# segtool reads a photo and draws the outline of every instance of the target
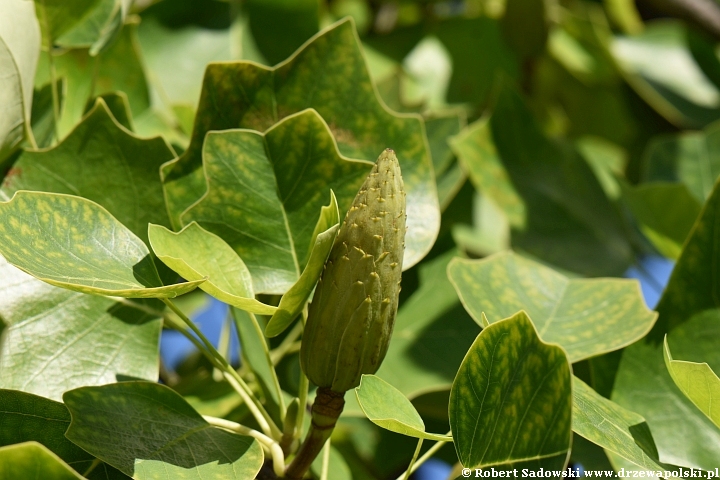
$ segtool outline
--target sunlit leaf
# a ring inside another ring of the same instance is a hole
[[[571,279],[547,267],[512,253],[500,253],[486,259],[478,260],[455,259],[448,267],[448,274],[455,287],[464,306],[480,326],[487,322],[493,323],[508,317],[519,310],[526,311],[534,323],[543,341],[559,344],[564,348],[570,361],[574,362],[622,348],[645,336],[654,324],[657,315],[645,306],[638,283],[634,280],[613,278],[599,279]]]
[[[169,208],[174,223],[178,227],[183,212],[203,195],[205,187],[201,158],[204,140],[208,131],[236,128],[250,128],[263,132],[284,118],[308,108],[314,108],[327,123],[336,140],[340,152],[349,157],[373,161],[385,148],[393,148],[400,162],[407,195],[408,229],[403,267],[409,268],[420,260],[432,246],[439,227],[439,210],[430,157],[421,120],[417,115],[400,115],[392,113],[379,101],[370,79],[353,24],[346,20],[333,25],[316,36],[292,57],[275,68],[265,68],[253,63],[241,62],[210,64],[206,70],[203,88],[190,146],[176,162],[167,164],[163,171]],[[341,199],[340,189],[333,187],[342,207],[346,205]],[[252,259],[240,253],[253,272]],[[278,278],[278,284],[291,283]],[[259,293],[267,290],[255,288]]]
[[[163,286],[146,245],[103,207],[87,199],[68,195],[39,192],[18,191],[8,202],[0,203],[0,251],[7,261],[37,278],[53,285],[84,293],[139,298],[172,298],[194,290],[205,279],[175,285]]]

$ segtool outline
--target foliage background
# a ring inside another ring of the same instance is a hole
[[[720,66],[715,19],[720,7],[711,1],[702,15],[654,2],[567,0],[483,0],[445,1],[297,0],[64,2],[36,1],[39,23],[15,24],[7,14],[0,21],[0,65],[16,72],[0,95],[5,120],[0,123],[0,166],[4,175],[0,199],[7,200],[20,189],[65,192],[100,201],[120,176],[136,188],[118,182],[115,216],[147,242],[147,222],[177,228],[180,218],[167,218],[161,182],[153,172],[177,156],[187,164],[199,157],[204,133],[193,134],[193,123],[210,117],[200,100],[206,64],[243,60],[270,67],[286,60],[318,31],[350,15],[373,83],[364,80],[362,68],[350,69],[344,60],[353,56],[353,47],[339,44],[335,56],[309,65],[314,82],[298,81],[298,97],[317,89],[318,109],[344,156],[373,160],[375,155],[359,148],[333,118],[351,117],[364,108],[387,120],[373,127],[360,115],[353,126],[370,137],[374,128],[409,144],[380,146],[421,150],[426,140],[432,160],[417,153],[418,200],[417,224],[428,228],[418,236],[413,268],[406,270],[393,345],[379,374],[412,400],[430,432],[449,431],[447,408],[450,385],[482,322],[446,268],[454,256],[478,258],[513,249],[572,278],[639,276],[650,308],[662,291],[672,262],[684,257],[658,309],[661,318],[647,340],[617,351],[648,332],[641,312],[604,328],[621,341],[614,348],[581,348],[573,360],[575,374],[602,395],[646,417],[662,462],[710,469],[720,456],[718,429],[697,412],[673,421],[667,404],[688,407],[662,363],[661,339],[667,331],[676,358],[704,362],[720,372],[717,342],[717,265],[713,190],[720,167]],[[103,337],[136,338],[134,354],[158,348],[149,338],[163,327],[150,318],[120,324],[96,313],[122,307],[99,297],[91,301],[48,287],[23,299],[37,310],[22,313],[14,306],[23,277],[3,263],[0,317],[4,326],[0,386],[58,399],[65,389],[73,352],[56,360],[57,347],[99,317],[104,326],[86,330],[95,355],[103,355]],[[372,425],[351,400],[332,443],[355,479],[392,478],[405,469],[416,442]],[[213,380],[211,365],[197,355],[183,356],[167,330],[160,346],[165,360],[160,376],[202,413],[238,420],[247,414],[225,384]],[[589,468],[620,468],[626,461],[575,434],[571,461]],[[232,336],[222,320],[228,307],[195,293],[183,301],[189,311],[213,310],[204,327],[223,342]],[[30,315],[49,315],[38,303],[55,295],[51,302],[78,302],[61,328],[51,321],[19,328]],[[278,368],[283,387],[292,394],[297,390],[297,354],[284,357]],[[426,139],[373,103],[374,93],[394,112],[419,114]],[[275,123],[259,115],[205,128],[247,127],[262,131]],[[274,288],[254,280],[256,290],[277,295],[296,279],[291,275]],[[346,105],[323,101],[325,91],[344,91]],[[452,466],[459,458],[450,444],[436,455]],[[153,368],[140,362],[131,369],[145,379],[154,375]],[[216,88],[221,92],[230,67],[219,65]],[[133,355],[101,361],[128,369]],[[73,385],[102,383],[93,371]],[[122,208],[142,196],[142,213]],[[200,209],[184,213],[191,219],[207,219],[207,213]],[[58,169],[73,182],[59,181],[47,173]],[[233,113],[216,105],[215,118]],[[126,160],[140,158],[125,176]],[[81,150],[87,163],[72,167]],[[342,204],[354,190],[337,192]],[[537,321],[527,302],[522,307]]]

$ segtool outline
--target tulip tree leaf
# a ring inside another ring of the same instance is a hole
[[[524,312],[520,312],[510,318],[491,324],[480,333],[469,350],[459,369],[451,390],[449,408],[450,424],[456,450],[461,463],[467,468],[499,467],[563,470],[569,456],[572,436],[571,425],[572,410],[571,371],[566,355],[560,347],[542,342],[538,336],[532,322]]]
[[[690,193],[702,204],[712,192],[715,181],[720,173],[720,121],[707,126],[702,132],[685,131],[679,134],[663,136],[655,139],[649,144],[645,153],[643,179],[648,182],[680,182],[686,185]]]
[[[14,165],[17,173],[3,183],[1,191],[8,198],[18,190],[33,190],[81,196],[101,205],[138,237],[147,242],[148,222],[170,226],[164,203],[162,186],[158,172],[161,164],[175,157],[165,141],[161,138],[147,139],[138,138],[119,125],[112,116],[103,100],[98,100],[93,109],[73,131],[59,144],[53,148],[37,151],[24,151]]]
[[[64,435],[72,419],[67,409],[62,403],[15,390],[0,390],[0,424],[4,425],[0,433],[0,447],[24,442],[35,441],[46,447],[75,470],[79,472],[85,472],[91,465],[95,458],[68,440]],[[128,478],[123,474],[104,463],[92,469],[95,474],[105,473],[105,479]],[[94,479],[101,477],[94,475],[88,478]]]
[[[399,391],[379,377],[372,375],[363,375],[360,384],[355,390],[356,397],[360,406],[367,417],[375,424],[390,431],[417,438],[440,441],[448,441],[453,439],[446,435],[440,435],[425,432],[424,422],[411,402]]]
[[[669,349],[666,336],[663,347],[665,364],[674,382],[687,398],[691,400],[714,424],[720,428],[720,379],[707,363],[699,363],[674,360]]]
[[[126,19],[132,0],[100,0],[92,2],[95,7],[84,16],[83,20],[57,39],[57,45],[69,48],[90,47],[90,53],[94,56],[116,38]],[[44,4],[46,0],[41,0]]]
[[[663,356],[663,345],[645,339],[624,350],[613,388],[612,400],[625,408],[636,412],[644,417],[653,434],[661,462],[679,466],[714,470],[720,457],[720,429],[688,399],[676,385],[668,372]],[[720,371],[720,351],[717,347],[717,340],[720,336],[720,312],[716,309],[700,313],[674,328],[668,335],[668,343],[672,346],[674,354],[691,362],[707,362],[713,370]]]
[[[33,3],[21,0],[11,0],[3,2],[0,18],[0,69],[3,73],[0,79],[0,164],[9,152],[15,149],[24,136],[24,130],[30,130],[31,107],[33,98],[33,84],[40,47],[40,31]]]
[[[194,221],[177,234],[159,225],[149,225],[149,237],[153,250],[160,260],[188,281],[199,281],[208,278],[198,286],[207,293],[224,302],[250,312],[264,314],[272,314],[277,308],[257,301],[254,296],[250,273],[242,260],[229,245],[216,235],[205,230]]]
[[[666,119],[677,126],[695,128],[702,127],[720,117],[720,91],[707,77],[692,57],[687,41],[687,27],[678,20],[652,21],[640,33],[630,36],[620,36],[615,38],[611,46],[611,51],[630,86],[650,105]]]
[[[642,231],[659,251],[668,258],[678,259],[683,245],[701,210],[701,206],[697,199],[692,196],[685,185],[678,183],[665,183],[655,182],[632,187],[623,188],[623,196],[628,206],[639,223]]]
[[[32,441],[0,448],[0,480],[13,480],[17,479],[38,480],[44,479],[63,480],[83,480],[83,477],[73,470],[55,454],[44,446]]]
[[[450,139],[451,148],[467,171],[474,186],[483,193],[493,199],[506,215],[513,226],[522,227],[525,223],[526,211],[525,204],[513,185],[493,143],[492,136],[487,117],[475,122],[458,134]]]
[[[43,45],[48,50],[53,47],[54,43],[60,36],[69,31],[84,19],[94,9],[100,4],[101,0],[35,0],[35,5],[38,19],[42,29]]]
[[[204,185],[201,156],[204,149],[203,142],[208,131],[241,127],[264,131],[285,117],[308,108],[314,108],[329,125],[340,152],[347,157],[374,160],[386,147],[395,150],[401,166],[407,197],[408,229],[403,267],[407,269],[419,261],[434,243],[439,227],[439,209],[430,156],[421,118],[416,115],[402,115],[391,112],[379,101],[368,72],[352,20],[343,20],[322,31],[293,56],[275,68],[268,68],[245,62],[212,63],[207,68],[191,141],[187,151],[176,161],[168,164],[162,169],[172,221],[179,226],[181,213],[203,195]],[[342,200],[340,189],[333,187],[342,210],[346,205]],[[240,254],[253,272],[250,259]]]
[[[615,403],[603,397],[577,377],[573,377],[573,431],[605,449],[610,450],[630,460],[647,470],[664,469],[659,463],[657,449],[649,429],[643,417],[622,407]]]
[[[166,386],[147,382],[124,382],[100,387],[84,387],[65,393],[64,400],[72,416],[72,422],[65,435],[75,444],[137,480],[182,478],[190,480],[227,479],[244,480],[255,477],[264,462],[261,446],[252,438],[227,432],[211,426],[178,394]]]
[[[207,176],[207,193],[183,215],[182,219],[185,224],[195,221],[207,230],[219,236],[239,254],[251,272],[255,293],[285,293],[300,277],[303,263],[309,254],[314,226],[322,206],[333,190],[343,211],[347,210],[369,171],[369,163],[349,160],[339,154],[328,127],[315,111],[307,110],[285,119],[263,134],[248,130],[234,130],[209,133],[204,144],[204,169]]]
[[[146,111],[150,105],[149,90],[140,56],[135,22],[125,26],[114,41],[105,50],[95,57],[91,56],[87,49],[69,49],[53,57],[57,78],[65,79],[65,92],[58,128],[60,138],[64,138],[84,116],[88,101],[99,95],[120,91],[126,94],[134,118]],[[35,81],[42,85],[52,80],[50,59],[48,52],[42,52]]]
[[[656,315],[646,307],[636,280],[610,278],[604,279],[571,279],[549,268],[510,252],[497,254],[482,260],[455,259],[448,267],[448,273],[464,306],[477,322],[483,326],[483,313],[490,323],[506,318],[519,310],[525,310],[533,320],[543,341],[559,344],[564,348],[571,362],[577,361],[619,349],[636,341],[647,334],[655,323]]]
[[[269,337],[277,336],[284,331],[301,312],[309,298],[322,272],[333,245],[339,226],[339,213],[335,194],[331,191],[331,201],[329,206],[322,208],[321,213],[312,236],[313,242],[309,255],[308,261],[299,279],[281,298],[278,308],[269,321],[264,334]]]
[[[85,385],[97,385],[115,382],[121,376],[145,379],[155,381],[158,377],[158,348],[162,322],[154,315],[104,297],[79,293],[49,285],[26,274],[0,258],[0,315],[7,325],[0,343],[0,388],[16,389],[53,399],[60,400],[65,391]]]
[[[591,276],[618,275],[626,270],[633,258],[624,222],[618,209],[610,202],[589,165],[572,146],[557,143],[546,137],[518,93],[509,87],[505,87],[500,94],[490,121],[493,141],[514,188],[524,201],[526,212],[525,226],[513,230],[512,244],[543,260],[565,269]]]
[[[173,298],[193,290],[202,280],[175,285],[163,286],[146,245],[104,208],[89,200],[68,195],[39,192],[17,191],[10,201],[0,204],[0,252],[8,262],[41,280],[53,285],[84,293],[135,298]]]
[[[694,315],[709,309],[719,308],[717,293],[720,286],[717,280],[720,269],[720,256],[715,253],[719,247],[716,232],[718,215],[720,215],[720,180],[715,185],[712,193],[704,205],[693,227],[674,268],[664,292],[656,308],[659,314],[657,326],[651,334],[655,342],[661,342],[662,336]]]

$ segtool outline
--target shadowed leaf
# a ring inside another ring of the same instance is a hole
[[[57,456],[41,444],[32,441],[0,448],[0,480],[14,480],[18,479],[37,480],[47,479],[60,480],[80,480],[84,479]]]
[[[255,477],[263,463],[263,454],[260,445],[252,438],[227,432],[211,426],[178,394],[163,385],[145,382],[125,382],[101,387],[84,387],[66,393],[63,398],[72,416],[72,422],[66,434],[71,441],[99,458],[138,480],[160,479],[217,480],[225,479],[244,480]]]

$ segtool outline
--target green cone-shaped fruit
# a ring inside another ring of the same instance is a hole
[[[388,149],[382,153],[357,194],[338,234],[315,292],[303,337],[300,355],[303,371],[314,384],[340,393],[359,386],[361,374],[372,374],[377,371],[387,351],[396,315],[399,296],[406,225],[405,194],[399,164],[394,152]]]

